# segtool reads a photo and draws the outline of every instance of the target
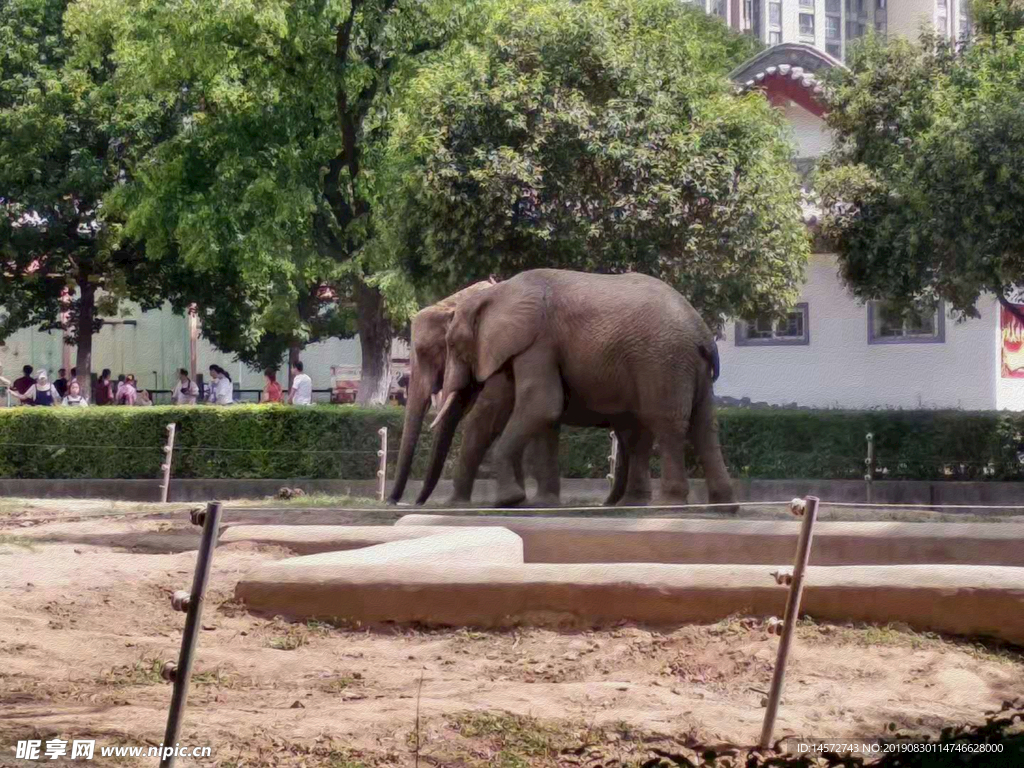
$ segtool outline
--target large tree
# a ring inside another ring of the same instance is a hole
[[[108,213],[123,222],[122,241],[143,243],[148,257],[162,268],[178,306],[196,302],[217,345],[259,361],[330,333],[359,334],[363,356],[360,402],[383,402],[388,395],[393,319],[408,311],[409,294],[382,252],[365,248],[374,231],[372,147],[386,136],[392,85],[425,52],[439,47],[462,24],[462,4],[440,0],[246,0],[230,3],[208,0],[169,4],[160,0],[83,0],[76,7],[75,22],[88,40],[115,47],[115,77],[123,103],[161,109],[171,106],[182,115],[177,132],[136,163],[132,182],[106,198]]]
[[[492,274],[505,276],[533,267],[558,267],[606,272],[639,271],[661,277],[680,289],[715,326],[726,316],[776,315],[792,306],[810,246],[800,213],[800,193],[782,118],[758,92],[739,96],[725,75],[757,45],[698,10],[673,0],[503,0],[493,4],[484,33],[421,68],[404,92],[388,149],[385,242],[417,284],[434,283],[443,291]]]
[[[828,83],[829,124],[837,137],[833,150],[822,165],[818,180],[826,212],[825,228],[837,247],[843,277],[861,299],[887,299],[906,309],[943,299],[958,318],[978,316],[977,303],[982,294],[992,294],[1017,315],[1011,300],[1024,289],[1024,166],[1024,35],[1019,29],[1021,16],[1011,3],[979,3],[979,32],[971,43],[957,47],[929,34],[918,42],[869,40],[854,48],[846,69],[834,72]]]
[[[112,315],[129,292],[147,303],[153,300],[135,282],[144,260],[140,250],[121,242],[102,218],[102,197],[123,180],[132,154],[166,130],[169,115],[118,111],[112,87],[109,49],[96,48],[88,61],[81,58],[64,16],[70,0],[11,0],[0,4],[0,276],[0,340],[19,328],[32,326],[63,331],[68,342],[77,346],[77,373],[85,391],[89,387],[93,334],[101,327],[103,314]]]

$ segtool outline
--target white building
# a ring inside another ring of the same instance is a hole
[[[796,403],[801,406],[857,408],[888,407],[913,408],[1024,409],[1024,361],[1020,361],[1024,330],[1001,309],[994,297],[986,297],[979,303],[980,318],[957,323],[939,306],[933,315],[908,320],[887,312],[885,305],[859,303],[841,283],[834,254],[816,252],[811,258],[800,300],[784,324],[730,322],[719,345],[722,370],[715,394],[776,404]],[[773,104],[783,110],[792,128],[799,163],[809,164],[829,147],[830,138],[824,122],[816,73],[839,63],[809,45],[786,44],[766,50],[733,71],[732,77],[741,87],[762,89]]]
[[[729,26],[737,31],[750,33],[769,46],[792,42],[810,45],[842,61],[846,57],[848,45],[871,30],[883,35],[897,35],[916,40],[923,27],[932,27],[948,38],[960,40],[970,33],[969,0],[694,0],[708,13],[721,17]]]

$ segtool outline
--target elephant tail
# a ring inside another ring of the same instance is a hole
[[[707,361],[711,368],[713,382],[717,381],[720,373],[720,362],[719,353],[716,341],[713,339],[707,347],[702,345],[698,347],[700,354]]]

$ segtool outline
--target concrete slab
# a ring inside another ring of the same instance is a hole
[[[239,582],[235,594],[253,610],[297,618],[316,618],[372,625],[387,623],[417,623],[430,626],[473,626],[491,628],[531,625],[578,627],[598,626],[623,620],[658,625],[717,621],[732,615],[782,615],[788,590],[775,584],[765,566],[628,564],[470,564],[460,561],[415,564],[351,562],[352,552],[313,556],[317,562],[288,566],[289,560],[259,568]],[[809,569],[801,614],[832,621],[904,622],[917,629],[972,636],[989,636],[1017,643],[1024,643],[1024,569],[980,566],[853,566]]]
[[[525,559],[529,563],[684,563],[791,564],[795,555],[800,522],[782,521],[575,518],[560,517],[469,516],[409,514],[396,521],[395,528],[435,526],[504,527],[523,538]],[[1024,567],[1024,526],[1018,523],[967,523],[817,522],[815,528],[810,564],[833,566],[843,565],[956,564]]]
[[[443,533],[465,533],[465,527],[419,527],[312,525],[234,525],[226,528],[219,537],[220,544],[247,542],[285,547],[300,555],[360,549],[387,543],[434,536]]]

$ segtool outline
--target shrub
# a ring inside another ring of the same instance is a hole
[[[393,476],[404,412],[399,408],[366,409],[347,405],[304,408],[241,405],[228,408],[188,407],[59,409],[19,408],[0,411],[0,476],[19,478],[158,478],[168,422],[177,424],[173,472],[175,478],[312,478],[373,479],[378,467],[379,427],[389,427],[389,476]],[[720,436],[729,470],[735,478],[860,479],[865,475],[866,433],[875,434],[876,477],[889,479],[1024,480],[1024,414],[951,411],[834,411],[723,409],[719,412]],[[562,432],[559,466],[564,477],[602,478],[608,473],[609,436],[606,430],[565,428]],[[425,429],[417,453],[413,476],[423,475],[432,433]],[[449,457],[449,467],[458,451],[458,439]],[[659,475],[659,462],[656,454],[651,469]],[[700,466],[691,460],[695,476],[700,476]]]

